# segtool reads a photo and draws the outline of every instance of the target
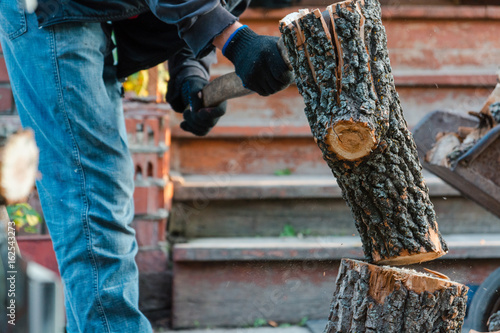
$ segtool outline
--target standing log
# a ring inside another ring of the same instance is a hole
[[[324,333],[345,333],[349,332],[364,333],[397,333],[401,332],[410,333],[460,333],[465,314],[468,288],[463,285],[441,278],[417,272],[413,270],[376,266],[359,261],[343,258],[336,283],[336,289],[331,305],[329,318]]]
[[[431,260],[446,254],[447,247],[438,230],[435,213],[422,175],[415,144],[403,116],[402,108],[395,88],[388,55],[385,29],[382,25],[380,3],[375,0],[356,1],[352,0],[328,7],[326,13],[302,11],[288,16],[281,21],[281,30],[295,74],[297,86],[305,101],[306,107],[305,112],[315,140],[322,151],[325,160],[332,171],[354,216],[362,241],[365,254],[369,261],[381,264],[403,265]]]
[[[33,189],[38,171],[38,149],[35,142],[34,136],[32,131],[26,130],[12,135],[9,137],[4,146],[0,147],[0,205],[6,205],[25,201]]]

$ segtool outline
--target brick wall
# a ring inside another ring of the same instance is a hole
[[[12,111],[13,103],[13,99],[8,76],[6,66],[3,55],[3,52],[0,45],[0,112]]]
[[[155,325],[166,326],[170,317],[172,272],[169,267],[168,250],[166,239],[166,225],[172,202],[173,186],[169,179],[170,149],[170,129],[168,113],[170,108],[164,104],[149,103],[127,102],[124,103],[127,133],[135,169],[135,190],[134,194],[135,214],[133,225],[136,230],[136,237],[138,241],[139,251],[136,259],[140,273],[140,308]]]

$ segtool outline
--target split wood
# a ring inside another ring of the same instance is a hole
[[[306,106],[305,112],[315,140],[323,153],[323,157],[332,171],[354,216],[357,228],[361,237],[366,258],[371,262],[382,264],[403,265],[432,260],[446,254],[447,246],[439,233],[435,214],[422,173],[414,141],[403,116],[403,111],[395,87],[387,49],[386,33],[381,21],[381,11],[379,2],[375,0],[357,1],[353,0],[339,3],[328,7],[326,12],[304,10],[287,16],[280,22],[282,35],[293,67],[298,88],[304,99]]]
[[[33,189],[38,171],[38,158],[39,152],[35,142],[33,133],[29,130],[25,130],[10,136],[4,146],[0,147],[0,205],[4,205],[22,202],[25,202]]]
[[[493,91],[488,98],[479,112],[470,111],[469,114],[479,119],[478,125],[474,127],[459,127],[457,132],[439,133],[436,138],[436,142],[431,150],[427,153],[425,158],[427,162],[434,165],[438,165],[449,168],[453,168],[457,163],[460,157],[468,151],[483,137],[493,128],[500,124],[500,83],[498,83]],[[495,112],[490,112],[493,107]]]

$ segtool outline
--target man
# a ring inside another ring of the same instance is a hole
[[[35,13],[25,14],[22,0],[0,0],[0,38],[16,103],[23,126],[33,128],[40,151],[40,176],[37,185],[44,213],[52,239],[65,289],[68,332],[151,332],[150,324],[138,308],[138,273],[134,259],[137,249],[134,231],[130,226],[133,216],[133,167],[127,145],[121,101],[121,85],[118,79],[133,71],[170,58],[174,84],[170,84],[169,99],[176,111],[184,112],[183,128],[198,135],[205,135],[225,111],[225,105],[199,110],[200,104],[197,92],[207,83],[210,58],[205,58],[217,47],[232,61],[245,86],[263,95],[269,95],[287,86],[292,76],[277,51],[275,38],[258,35],[240,24],[231,12],[241,11],[249,2],[209,0],[176,1],[158,0],[40,0]],[[112,50],[114,46],[112,35],[113,29],[118,51],[118,66],[114,65]]]

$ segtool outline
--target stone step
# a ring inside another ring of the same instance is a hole
[[[222,174],[209,176],[194,175],[188,176],[174,175],[174,201],[169,223],[169,234],[172,240],[206,237],[273,237],[282,234],[319,236],[324,235],[335,235],[339,236],[358,234],[350,210],[341,196],[341,191],[332,175],[300,175],[278,176]],[[469,233],[500,233],[500,220],[473,202],[463,197],[455,190],[435,176],[425,173],[431,197],[436,209],[440,231],[444,234]]]
[[[232,327],[253,325],[256,320],[274,321],[278,323],[298,323],[306,317],[310,319],[327,319],[330,299],[334,289],[340,259],[344,257],[362,259],[361,243],[359,237],[347,237],[261,238],[199,239],[183,244],[174,244],[173,249],[174,279],[173,284],[173,328],[208,327]],[[493,271],[500,265],[500,234],[450,235],[445,237],[450,249],[450,253],[437,261],[411,266],[419,271],[425,268],[441,272],[455,281],[476,287]]]

